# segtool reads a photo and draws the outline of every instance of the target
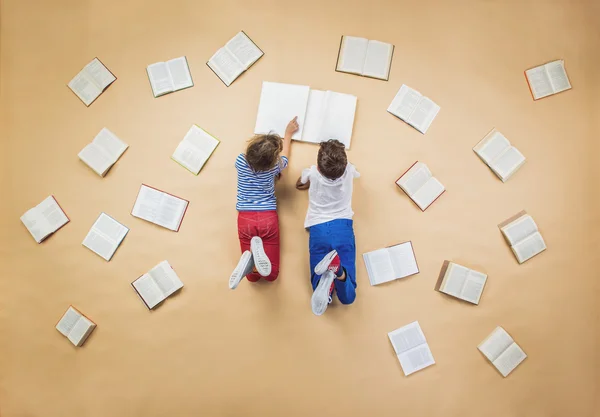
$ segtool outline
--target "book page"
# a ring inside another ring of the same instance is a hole
[[[139,278],[132,283],[132,284],[146,304],[150,310],[153,308],[165,299],[163,293],[156,282],[152,278],[149,274],[144,274]]]
[[[512,246],[513,252],[520,264],[524,262],[543,251],[546,249],[545,243],[540,233],[536,232],[531,235],[520,241],[516,244]]]
[[[396,354],[400,354],[427,342],[418,321],[413,322],[387,334],[395,350]]]
[[[371,285],[376,285],[394,280],[396,277],[394,273],[394,268],[389,254],[387,249],[381,249],[367,253],[366,252],[363,256]]]
[[[512,343],[505,351],[501,353],[499,357],[493,361],[494,366],[499,370],[501,374],[505,377],[513,371],[527,356],[524,352],[516,343]]]
[[[545,66],[539,66],[526,71],[526,77],[528,81],[532,94],[535,100],[548,96],[554,93],[553,88],[548,75],[546,71]]]
[[[519,151],[513,146],[511,146],[502,153],[499,157],[494,160],[490,166],[495,173],[504,181],[511,177],[525,161],[526,159],[523,154]]]
[[[228,86],[244,71],[244,67],[236,57],[227,49],[224,47],[218,50],[210,59],[207,64],[221,79]]]
[[[95,172],[100,176],[104,176],[109,169],[114,163],[114,159],[109,155],[101,148],[93,143],[87,145],[79,152],[78,157]]]
[[[315,143],[319,143],[324,139],[321,134],[324,123],[327,116],[327,112],[328,102],[331,97],[326,91],[310,89],[306,112],[305,119],[301,141]]]
[[[336,139],[344,144],[347,150],[350,146],[357,102],[357,97],[353,95],[327,91],[325,95],[326,97],[323,103],[325,107],[319,133],[317,136],[319,142],[331,139]],[[308,133],[304,133],[302,137],[308,139]],[[308,125],[308,108],[306,122]]]
[[[417,107],[423,96],[417,91],[403,84],[388,108],[387,111],[395,115],[401,119],[407,122],[413,112]]]
[[[498,326],[477,348],[493,363],[514,341],[510,336],[503,328]]]
[[[97,87],[102,91],[117,79],[113,75],[96,57],[84,69],[84,70]]]
[[[103,128],[95,137],[92,143],[100,147],[112,160],[113,165],[125,151],[129,147],[126,143],[121,140],[113,133],[107,128]]]
[[[425,164],[421,162],[416,162],[409,170],[398,179],[396,183],[411,197],[422,187],[423,187],[432,176],[431,172]]]
[[[388,79],[394,45],[378,41],[372,40],[368,42],[368,47],[362,73],[363,75],[385,80]]]
[[[188,63],[185,56],[168,61],[167,64],[173,85],[173,90],[175,91],[194,86],[189,69]]]
[[[412,113],[407,121],[410,124],[422,133],[425,134],[429,128],[434,119],[437,115],[440,109],[438,105],[429,99],[424,97],[420,101],[418,105]]]
[[[163,62],[159,62],[148,66],[147,70],[153,93],[155,97],[171,92],[175,89],[171,77],[167,64]]]
[[[494,131],[489,137],[485,137],[479,144],[474,147],[474,150],[481,158],[487,165],[489,165],[504,152],[508,149],[511,145],[507,138],[498,131]]]
[[[292,139],[301,139],[303,136],[303,129],[307,107],[310,89],[308,86],[267,82],[263,82],[256,123],[254,130],[254,134],[262,134],[275,133],[284,138],[286,126],[295,116],[300,128],[293,134]]]
[[[466,301],[470,302],[474,304],[478,304],[487,279],[487,275],[476,271],[470,270],[459,297]]]
[[[86,75],[83,70],[78,74],[70,81],[68,85],[71,90],[88,106],[102,93],[102,90],[97,87]]]
[[[162,292],[165,299],[179,289],[183,287],[183,283],[178,277],[168,262],[169,261],[163,261],[152,269],[149,274],[156,283]]]
[[[81,346],[89,335],[95,326],[95,324],[93,323],[84,316],[81,316],[79,320],[75,324],[72,328],[67,337],[75,346]]]
[[[460,265],[454,263],[450,263],[446,273],[446,277],[444,280],[444,285],[439,289],[443,292],[449,295],[460,298],[463,288],[468,276],[470,270]]]
[[[37,207],[42,216],[44,217],[52,229],[52,233],[57,230],[69,221],[69,220],[56,201],[53,196],[49,196],[38,205]]]
[[[515,244],[536,232],[538,229],[537,225],[533,219],[530,215],[524,215],[500,229],[509,242],[511,246],[514,246]]]
[[[250,39],[244,32],[240,32],[234,36],[225,46],[238,60],[243,65],[246,70],[264,54]]]
[[[188,202],[180,198],[164,193],[158,209],[154,222],[159,225],[174,231],[178,230],[186,210]]]
[[[82,243],[82,244],[108,261],[111,259],[122,240],[128,232],[128,229],[124,226],[104,213],[101,213]]]
[[[368,46],[368,39],[349,36],[343,36],[339,60],[337,67],[339,71],[362,75],[364,65]]]
[[[431,177],[412,197],[413,201],[423,210],[424,210],[430,205],[445,191],[445,187],[435,177]]]
[[[197,175],[200,171],[216,147],[219,143],[219,141],[205,132],[197,126],[192,126],[178,146],[172,156],[172,158],[192,172]]]
[[[387,249],[390,257],[396,279],[403,278],[415,274],[419,272],[411,241],[393,246]]]
[[[164,193],[160,191],[144,185],[142,185],[139,192],[132,211],[132,215],[143,219],[150,222],[154,222],[157,215],[158,209],[163,198]]]
[[[50,234],[52,233],[52,227],[44,217],[40,214],[38,209],[36,207],[27,211],[20,219],[37,243],[39,243]]]
[[[405,352],[399,354],[398,357],[404,373],[407,376],[413,373],[435,364],[435,362],[430,349],[427,343],[418,346]]]
[[[564,60],[559,60],[552,62],[545,65],[546,70],[554,93],[558,93],[567,90],[571,88],[571,86],[564,67]]]
[[[60,320],[56,325],[56,329],[65,336],[69,334],[77,322],[82,316],[78,311],[71,307],[69,307]]]

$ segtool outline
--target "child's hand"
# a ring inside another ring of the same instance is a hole
[[[299,125],[297,121],[297,116],[288,123],[288,124],[285,131],[285,135],[286,137],[290,137],[299,129]]]
[[[296,183],[296,188],[299,190],[305,190],[309,188],[310,186],[310,180],[308,181],[304,184],[301,182],[301,177],[299,177]]]

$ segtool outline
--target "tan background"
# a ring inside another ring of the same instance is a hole
[[[0,414],[4,416],[390,416],[598,416],[599,375],[598,338],[599,172],[600,8],[597,1],[442,2],[374,1],[367,2],[195,1],[3,0],[1,34],[2,174],[0,314]],[[227,289],[227,279],[239,256],[236,228],[234,159],[252,133],[262,80],[294,83],[353,94],[359,98],[350,158],[364,175],[356,183],[354,201],[358,257],[358,299],[352,307],[334,303],[322,318],[311,315],[307,234],[302,228],[308,197],[292,187],[302,168],[315,163],[317,146],[294,143],[290,167],[278,189],[282,230],[282,272],[275,285],[242,283],[235,292]],[[334,72],[334,63],[342,33],[395,43],[396,49],[389,83]],[[370,287],[360,253],[412,239],[421,270],[420,275],[378,287]],[[192,201],[180,232],[175,234],[129,215],[141,181]],[[205,67],[205,61],[240,29],[244,29],[267,54],[228,89]],[[467,305],[432,291],[444,258],[462,262],[490,275],[480,306]],[[470,150],[492,127],[500,129],[529,159],[510,181],[503,185]],[[420,321],[438,364],[404,378],[386,333],[414,320]],[[550,249],[520,267],[495,225],[523,208],[532,213]],[[128,284],[163,259],[168,259],[186,284],[181,294],[149,313]],[[403,82],[439,103],[441,111],[425,137],[384,111]],[[395,178],[417,159],[426,162],[449,191],[423,214],[394,185]],[[197,178],[168,158],[193,122],[218,136],[223,142]],[[476,349],[477,344],[497,325],[503,325],[530,357],[505,380]],[[102,127],[108,127],[131,146],[105,179],[97,176],[75,157]],[[196,86],[155,100],[145,73],[146,65],[186,54]],[[37,246],[18,217],[52,193],[73,221],[48,240]],[[536,102],[532,100],[523,75],[525,69],[557,58],[565,59],[573,90]],[[132,229],[110,264],[81,246],[82,240],[101,210]],[[95,55],[119,78],[97,101],[87,109],[65,85]],[[99,323],[84,348],[75,349],[53,327],[70,303]]]

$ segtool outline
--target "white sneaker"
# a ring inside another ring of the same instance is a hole
[[[244,277],[252,271],[254,267],[254,264],[252,254],[250,251],[245,251],[241,256],[238,264],[231,275],[229,281],[229,289],[235,289]]]
[[[322,275],[317,287],[313,293],[311,300],[311,305],[312,311],[315,315],[319,316],[323,314],[327,309],[328,305],[331,301],[330,292],[331,288],[335,275],[332,271],[326,270],[326,272]]]
[[[269,259],[264,250],[263,243],[261,237],[256,236],[251,239],[251,248],[252,256],[254,261],[254,265],[261,276],[265,277],[270,275],[272,268],[271,263]]]
[[[317,275],[323,275],[337,254],[337,250],[333,250],[327,254],[315,267],[313,272]]]

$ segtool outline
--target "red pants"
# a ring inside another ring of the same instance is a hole
[[[242,253],[247,250],[250,250],[252,237],[257,236],[262,239],[265,252],[269,259],[272,265],[272,269],[270,275],[264,278],[268,281],[273,281],[278,278],[280,259],[280,241],[278,215],[276,211],[240,211],[238,214],[238,234]],[[252,282],[258,281],[262,276],[256,272],[253,272],[247,275],[247,279]]]

